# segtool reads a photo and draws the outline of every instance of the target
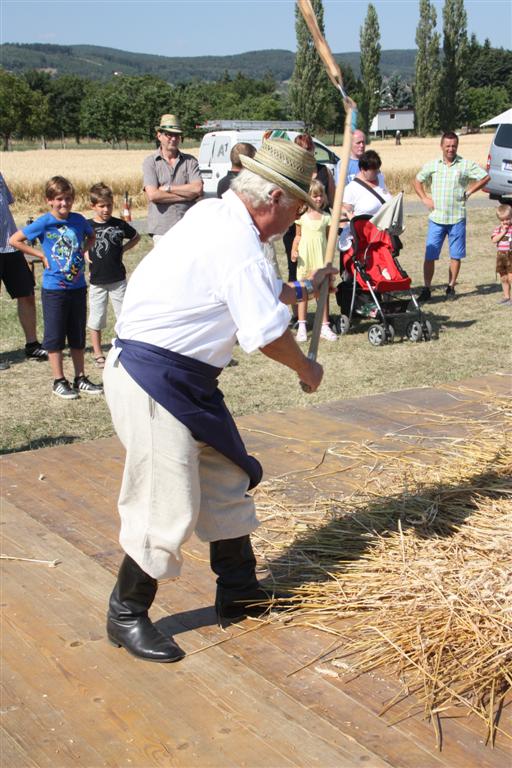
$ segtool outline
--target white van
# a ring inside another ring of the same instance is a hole
[[[204,186],[203,193],[205,197],[216,196],[218,182],[227,174],[231,167],[230,154],[232,147],[236,144],[242,142],[251,144],[258,149],[261,145],[265,132],[272,130],[271,138],[286,138],[293,141],[295,137],[304,131],[303,126],[299,123],[286,122],[282,123],[271,123],[252,121],[218,121],[218,123],[208,123],[203,127],[207,128],[213,125],[218,125],[219,129],[208,131],[202,139],[198,156],[199,167]],[[314,153],[316,162],[327,166],[332,174],[340,158],[324,144],[317,139],[313,137],[315,149]]]
[[[502,123],[498,125],[490,147],[486,168],[487,172],[491,179],[483,190],[489,193],[490,199],[497,199],[505,203],[510,204],[512,196],[512,123]]]

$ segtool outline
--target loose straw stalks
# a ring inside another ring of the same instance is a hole
[[[350,495],[342,498],[316,498],[311,502],[287,502],[286,479],[265,483],[255,495],[259,510],[266,518],[259,544],[260,553],[277,577],[293,588],[293,597],[287,602],[286,625],[313,625],[340,640],[327,661],[357,674],[387,667],[403,682],[403,699],[412,692],[433,725],[440,746],[440,716],[453,705],[478,716],[486,725],[487,739],[492,745],[499,729],[499,714],[512,685],[512,443],[506,439],[512,428],[511,401],[486,395],[490,405],[482,418],[469,419],[456,413],[449,416],[415,412],[416,424],[377,442],[360,446],[344,442],[327,450],[331,461],[374,470]],[[341,620],[350,618],[349,632]],[[350,657],[350,665],[337,661]]]

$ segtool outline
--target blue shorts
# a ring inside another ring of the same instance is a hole
[[[425,261],[432,261],[438,260],[446,236],[448,236],[450,258],[458,260],[463,259],[466,254],[466,220],[462,219],[454,224],[439,224],[429,220],[426,244]]]
[[[43,288],[41,292],[43,316],[44,320],[44,331],[43,348],[50,352],[61,351],[65,348],[66,338],[70,349],[85,349],[86,335],[86,287],[73,289],[52,290]]]

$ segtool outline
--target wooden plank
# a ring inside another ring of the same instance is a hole
[[[411,768],[443,765],[447,768],[503,768],[507,753],[498,747],[494,750],[483,747],[483,728],[478,721],[470,730],[458,720],[443,718],[444,739],[443,753],[436,753],[434,730],[418,714],[392,726],[405,707],[399,707],[384,717],[377,716],[385,704],[401,691],[399,684],[380,675],[364,675],[348,684],[343,681],[324,677],[309,668],[296,675],[288,676],[294,669],[308,662],[329,645],[330,639],[321,633],[301,629],[269,627],[248,635],[234,636],[222,649],[242,660],[298,701],[306,704],[315,712],[366,745],[394,766]],[[185,605],[191,606],[189,592],[174,588],[172,597],[166,601],[162,589],[158,600],[176,610]],[[204,587],[204,605],[211,601],[211,579],[205,568],[196,568],[194,582],[195,589]],[[211,643],[218,639],[217,631],[207,625],[198,629]],[[239,624],[240,629],[251,626],[250,621]],[[184,611],[180,616],[181,623],[188,622]],[[192,620],[189,626],[194,626],[194,609],[189,614]],[[196,604],[201,605],[200,593],[196,599]],[[165,590],[170,591],[174,585],[166,585]]]
[[[54,559],[56,548],[67,553],[73,566],[66,570],[66,590],[55,586],[54,569],[41,576],[40,566],[15,565],[26,581],[8,580],[16,608],[25,615],[9,616],[9,690],[12,702],[30,699],[39,728],[48,711],[61,712],[55,699],[40,710],[40,691],[32,689],[33,677],[21,675],[16,663],[16,642],[29,642],[28,663],[61,686],[71,687],[94,731],[99,703],[91,704],[89,687],[108,691],[101,707],[107,707],[108,737],[122,740],[134,727],[135,748],[144,766],[148,765],[196,765],[216,764],[200,761],[211,754],[227,765],[252,765],[255,751],[262,755],[262,765],[344,765],[348,754],[353,764],[387,764],[399,767],[508,768],[511,756],[499,736],[496,750],[484,748],[480,722],[466,719],[443,721],[445,740],[442,754],[435,753],[431,727],[416,716],[390,726],[400,707],[380,718],[376,716],[384,702],[398,691],[398,684],[384,676],[365,676],[350,682],[326,678],[311,668],[287,678],[287,673],[314,656],[327,641],[320,632],[267,628],[194,655],[177,665],[148,665],[104,644],[104,603],[114,581],[98,564],[114,572],[120,560],[116,503],[124,455],[117,439],[102,439],[93,443],[68,445],[4,457],[1,461],[13,522],[5,543],[20,554]],[[377,441],[398,424],[408,424],[413,411],[472,418],[485,412],[485,393],[509,393],[510,377],[487,377],[460,384],[469,394],[435,389],[409,390],[280,414],[257,414],[240,421],[252,431],[242,432],[251,450],[254,444],[266,468],[276,473],[309,467],[321,458],[325,446],[342,439]],[[213,625],[214,582],[205,546],[193,538],[188,544],[184,576],[178,583],[162,584],[154,614],[161,626],[169,628],[189,652],[227,636]],[[180,743],[160,719],[170,700],[186,703],[176,722],[187,737]],[[351,470],[350,476],[318,479],[319,492],[341,495],[360,474]],[[6,735],[14,755],[23,749],[23,728],[9,728]],[[130,710],[136,689],[148,715],[145,723]],[[200,726],[207,736],[204,741],[195,739],[197,721],[190,713],[199,707],[206,720]],[[61,471],[66,462],[89,470],[69,478]],[[66,691],[65,717],[75,717],[72,695]],[[50,764],[50,748],[41,750],[38,765]],[[329,456],[321,469],[336,470],[339,461]],[[424,425],[417,431],[436,435],[436,426]],[[69,680],[53,659],[62,657]],[[149,745],[143,740],[148,729],[156,735]],[[3,721],[21,717],[14,708]],[[46,481],[37,480],[43,464]],[[27,514],[21,534],[17,523]],[[246,621],[236,631],[252,626]],[[164,615],[166,606],[173,616]]]
[[[119,754],[129,755],[135,765],[165,765],[167,760],[154,755],[173,755],[172,765],[190,765],[190,752],[183,752],[183,760],[176,761],[176,745],[170,735],[189,733],[199,765],[322,765],[352,766],[359,756],[371,759],[376,767],[386,764],[268,683],[245,664],[238,663],[222,652],[192,656],[188,662],[166,667],[139,662],[103,643],[104,599],[109,590],[98,586],[111,577],[64,541],[51,541],[55,536],[43,534],[40,525],[12,508],[7,508],[6,537],[11,550],[16,548],[17,537],[32,539],[36,555],[43,557],[49,545],[62,551],[63,564],[54,569],[13,561],[3,566],[5,590],[8,599],[4,651],[7,664],[15,671],[11,676],[11,702],[17,689],[27,691],[27,705],[37,721],[33,723],[36,734],[43,723],[47,731],[65,718],[66,732],[74,732],[74,743],[86,764],[97,765],[97,756],[88,753],[84,759],[83,743],[110,763]],[[179,713],[172,712],[173,730],[169,735],[168,698],[179,702]],[[44,750],[30,751],[43,764]],[[137,696],[137,713],[133,712],[133,691]],[[10,735],[14,738],[17,730],[11,724]],[[185,633],[192,642],[194,633]],[[150,751],[153,762],[146,762]]]
[[[8,734],[3,727],[0,730],[0,758],[3,766],[11,768],[38,768],[37,764],[26,751],[24,745],[19,743]]]

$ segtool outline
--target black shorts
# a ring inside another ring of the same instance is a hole
[[[15,299],[30,296],[34,294],[34,280],[33,275],[22,252],[18,250],[17,251],[0,253],[0,282],[3,282],[11,298]]]
[[[49,290],[43,288],[41,292],[44,326],[43,348],[50,352],[60,351],[64,349],[66,341],[71,349],[84,349],[86,338],[86,287],[75,289]]]

